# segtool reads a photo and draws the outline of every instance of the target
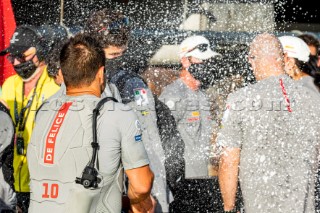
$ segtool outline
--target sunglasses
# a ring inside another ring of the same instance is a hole
[[[33,58],[34,58],[36,54],[33,55],[31,59],[27,60],[25,59],[29,56],[24,56],[23,54],[13,55],[9,54],[8,56],[7,54],[7,58],[10,63],[13,64],[16,59],[19,63],[24,63],[28,61],[33,60]]]
[[[201,44],[199,45],[198,45],[189,51],[187,52],[191,52],[197,49],[202,52],[206,52],[208,50],[209,46],[208,44]]]
[[[104,27],[98,30],[98,32],[102,32],[105,31],[104,33],[105,35],[109,33],[110,32],[116,32],[123,28],[128,27],[129,25],[129,18],[127,17],[125,17],[121,19],[113,22],[107,25],[107,27]],[[102,22],[107,24],[107,22],[109,21],[105,20]]]

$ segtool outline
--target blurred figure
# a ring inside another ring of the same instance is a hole
[[[318,38],[310,34],[302,34],[297,37],[301,39],[308,45],[308,46],[310,50],[310,58],[313,67],[317,67],[319,69],[316,71],[320,72],[320,58],[319,54],[320,50],[320,43]]]
[[[285,56],[285,68],[286,72],[292,79],[296,80],[300,83],[316,92],[320,91],[319,85],[315,85],[315,78],[312,76],[316,76],[315,71],[310,64],[312,63],[310,56],[310,51],[306,43],[301,39],[297,37],[291,36],[280,36],[279,39],[282,45]]]
[[[14,126],[9,111],[4,104],[0,102],[0,123],[1,121],[0,130],[0,212],[15,212],[16,206],[16,195],[12,186],[10,185],[11,181],[9,180],[12,176],[12,174],[6,172],[13,170],[12,166],[12,162],[8,158],[11,153],[13,148],[14,132]]]
[[[217,143],[223,150],[221,157],[219,169],[219,179],[225,212],[238,212],[234,209],[236,192],[239,177],[244,202],[245,212],[250,213],[290,212],[294,213],[315,212],[314,199],[314,189],[315,177],[318,164],[320,133],[320,123],[318,119],[320,113],[317,109],[320,103],[318,95],[311,90],[297,83],[285,74],[284,57],[280,41],[273,35],[264,33],[256,36],[251,43],[248,57],[257,83],[238,90],[228,96],[227,107],[222,122],[222,126],[217,139]]]
[[[185,145],[178,130],[177,125],[175,119],[167,105],[160,101],[157,97],[165,87],[173,81],[177,79],[177,73],[173,70],[168,68],[160,67],[150,67],[140,74],[141,75],[154,95],[154,99],[155,103],[157,119],[157,125],[161,139],[161,144],[163,148],[165,156],[165,160],[164,163],[167,183],[169,188],[173,195],[174,201],[170,203],[169,208],[169,212],[176,212],[180,210],[175,206],[179,205],[179,199],[181,199],[183,188],[184,190],[184,170],[185,172],[184,153]]]
[[[53,35],[46,36],[52,30],[49,28],[38,27],[22,25],[18,26],[10,41],[10,47],[2,51],[0,55],[6,55],[10,62],[12,63],[17,74],[10,77],[4,82],[2,89],[2,99],[7,103],[10,110],[10,114],[13,119],[16,130],[16,139],[14,149],[13,161],[14,175],[14,187],[17,194],[17,205],[23,212],[27,212],[30,198],[29,177],[29,173],[27,163],[26,152],[33,128],[34,118],[37,110],[45,100],[54,94],[59,88],[55,83],[53,79],[48,76],[45,59],[51,47]]]
[[[215,199],[219,200],[218,193],[213,192],[214,186],[214,181],[209,177],[208,172],[210,141],[212,133],[212,129],[215,124],[210,113],[210,106],[206,95],[200,88],[202,83],[212,74],[207,70],[203,69],[205,63],[210,63],[210,59],[220,55],[212,50],[211,50],[209,41],[204,36],[190,36],[181,43],[179,50],[182,67],[178,79],[164,88],[160,96],[160,98],[170,109],[175,119],[178,129],[185,144],[184,154],[185,166],[185,172],[179,194],[178,199],[175,199],[176,207],[176,212],[219,212],[219,203]]]
[[[46,102],[38,112],[35,126],[28,150],[28,164],[30,169],[31,189],[31,200],[29,212],[72,212],[76,213],[99,212],[121,212],[121,206],[123,171],[129,177],[129,190],[128,194],[132,212],[153,212],[154,202],[150,195],[153,179],[153,174],[148,165],[148,159],[141,138],[141,131],[138,119],[130,108],[119,103],[113,98],[100,99],[106,83],[104,66],[105,56],[98,42],[89,35],[78,34],[63,46],[60,56],[61,69],[66,87],[66,94],[59,97],[61,105],[51,108],[51,103]]]
[[[222,119],[224,111],[225,111],[226,101],[229,94],[244,86],[245,82],[243,77],[239,75],[232,75],[227,77],[226,77],[215,82],[215,84],[208,89],[206,91],[210,101],[210,110],[213,118],[217,123],[217,129],[213,129],[212,140],[212,146],[210,155],[209,174],[211,176],[217,176],[218,172],[219,156],[220,156],[219,151],[216,147],[216,139],[218,128],[221,124]]]
[[[67,37],[66,37],[60,41],[56,42],[51,50],[48,55],[47,59],[46,59],[48,66],[48,75],[54,79],[56,84],[60,86],[62,85],[63,81],[63,77],[61,72],[60,63],[60,53],[63,46],[66,42],[67,41]]]
[[[143,132],[142,137],[143,142],[150,160],[150,166],[153,172],[156,174],[152,190],[152,194],[156,199],[158,203],[156,208],[156,212],[169,212],[169,204],[172,200],[172,195],[167,185],[164,162],[165,157],[157,123],[157,103],[147,85],[141,77],[136,73],[129,69],[124,69],[124,60],[123,55],[127,51],[130,34],[130,26],[129,19],[119,11],[113,11],[106,7],[105,9],[97,11],[90,16],[86,23],[84,31],[97,38],[104,50],[106,59],[105,67],[107,72],[106,80],[115,85],[120,93],[121,98],[123,103],[133,108],[138,118],[141,123]]]
[[[159,97],[165,87],[170,84],[175,80],[178,78],[178,72],[175,70],[171,68],[156,66],[150,66],[140,74],[141,76],[145,81],[152,92],[152,93],[158,97]]]
[[[310,34],[302,34],[298,36],[298,37],[302,39],[308,46],[310,50],[309,62],[308,63],[313,72],[312,73],[314,78],[315,78],[313,83],[312,80],[309,80],[309,87],[313,88],[314,85],[318,85],[315,91],[318,92],[320,89],[319,90],[320,80],[320,55],[319,57],[320,45],[319,40],[314,36]],[[316,201],[315,199],[316,205],[316,212],[320,212],[320,168],[318,168],[318,177],[316,183]]]

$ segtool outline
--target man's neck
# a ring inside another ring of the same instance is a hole
[[[303,72],[300,72],[296,74],[293,76],[294,81],[295,80],[300,80],[304,77],[309,76],[308,74]]]
[[[182,69],[181,74],[180,72],[180,77],[183,82],[192,90],[198,90],[200,86],[200,82],[193,77],[186,69]]]
[[[24,96],[26,96],[27,97],[31,91],[35,86],[37,82],[40,78],[44,70],[44,65],[43,67],[39,67],[40,70],[39,71],[32,79],[27,82],[24,82]]]
[[[90,87],[73,88],[75,87],[67,87],[66,92],[67,95],[70,96],[74,96],[89,95],[93,95],[100,98],[101,96],[101,92],[98,90],[89,86]]]

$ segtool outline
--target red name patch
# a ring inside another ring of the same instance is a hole
[[[44,163],[49,164],[53,164],[54,160],[54,153],[56,138],[58,134],[60,128],[68,111],[68,110],[72,104],[72,102],[65,102],[59,110],[56,116],[48,134],[46,140],[45,152],[44,157]]]
[[[187,119],[188,122],[192,122],[200,120],[200,118],[198,117],[192,117]]]

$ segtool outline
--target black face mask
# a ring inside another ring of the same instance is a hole
[[[110,59],[106,59],[105,64],[106,75],[109,80],[120,70],[123,64],[123,57],[116,57],[118,58]]]
[[[214,76],[217,71],[216,68],[216,60],[212,59],[211,59],[203,61],[204,62],[200,64],[192,64],[188,69],[189,73],[197,80],[200,81],[202,90],[203,89],[205,89],[211,85],[215,78],[215,76]]]
[[[25,62],[14,66],[14,69],[19,76],[23,79],[26,80],[30,78],[34,73],[36,71],[37,67],[33,62],[34,61],[30,60]]]

